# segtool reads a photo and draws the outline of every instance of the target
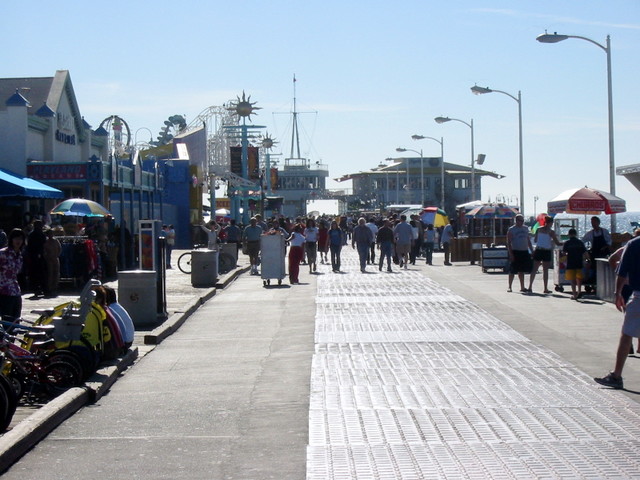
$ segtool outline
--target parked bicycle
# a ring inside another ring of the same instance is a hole
[[[218,273],[225,274],[232,270],[236,267],[236,260],[232,255],[222,252],[218,252]],[[180,271],[186,274],[191,274],[192,268],[192,252],[188,251],[180,255],[178,259],[178,267]],[[196,245],[193,250],[198,250],[205,245]]]
[[[23,396],[30,402],[38,401],[43,395],[56,396],[72,387],[82,385],[84,373],[80,362],[75,354],[69,351],[54,349],[55,341],[48,330],[34,332],[31,327],[23,327],[25,338],[9,334],[4,327],[0,327],[0,352],[2,352],[2,374],[9,380],[17,399]],[[44,340],[33,342],[33,336],[39,337],[46,336]],[[25,348],[31,336],[31,351]],[[14,322],[13,331],[20,329],[20,325]]]

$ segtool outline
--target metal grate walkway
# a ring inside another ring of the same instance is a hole
[[[369,274],[360,274],[355,253],[343,248],[343,269],[352,273],[334,274],[324,265],[318,281],[316,324],[316,348],[312,366],[307,473],[308,480],[377,479],[409,479],[640,478],[640,406],[622,395],[598,387],[586,375],[550,351],[536,345],[476,305],[446,289],[417,272],[380,273],[372,266]]]

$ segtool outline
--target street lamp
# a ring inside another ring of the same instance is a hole
[[[435,122],[439,124],[445,123],[451,121],[456,121],[462,123],[466,125],[470,128],[471,134],[471,197],[471,201],[476,201],[475,186],[475,169],[474,146],[474,132],[473,119],[470,120],[470,123],[460,119],[445,117],[435,117]]]
[[[424,159],[423,154],[421,149],[420,151],[399,147],[395,149],[398,152],[406,152],[408,151],[416,153],[420,155],[421,175],[421,198],[420,203],[422,207],[424,203],[425,194],[424,185],[424,167],[423,163]],[[407,160],[407,182],[408,184],[409,172],[408,158]]]
[[[572,38],[584,40],[597,46],[603,50],[606,54],[607,77],[608,97],[608,125],[609,147],[609,167],[610,193],[615,195],[616,191],[615,184],[615,170],[614,147],[613,114],[612,89],[611,56],[611,51],[610,36],[607,34],[605,46],[589,38],[583,36],[569,35],[563,35],[555,33],[551,34],[546,33],[537,36],[536,40],[542,43],[557,43]],[[611,214],[611,232],[616,233],[616,214]]]
[[[524,215],[524,184],[523,161],[523,145],[522,122],[522,111],[521,92],[518,91],[517,97],[507,92],[499,90],[482,87],[476,85],[471,88],[472,93],[479,95],[496,92],[497,93],[501,93],[511,98],[518,103],[519,147],[519,171],[520,193],[520,213]]]
[[[430,139],[440,144],[441,148],[441,206],[442,210],[445,210],[445,177],[444,156],[443,149],[444,151],[443,141],[443,137],[439,140],[433,137],[426,136],[415,134],[410,137],[414,140]]]

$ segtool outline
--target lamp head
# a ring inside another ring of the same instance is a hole
[[[557,43],[567,39],[570,36],[557,34],[557,32],[552,33],[554,34],[549,34],[545,32],[546,33],[536,36],[536,40],[542,43]]]
[[[475,84],[472,88],[471,86],[471,92],[474,94],[479,95],[493,92],[494,91],[487,87],[480,87],[476,85]]]
[[[450,121],[452,120],[448,117],[437,117],[434,119],[436,123],[440,124],[445,123]]]
[[[414,140],[420,140],[425,138],[427,138],[421,135],[415,134],[410,137]]]
[[[399,147],[395,149],[397,150],[395,151],[400,152],[406,152],[407,150],[405,148]]]

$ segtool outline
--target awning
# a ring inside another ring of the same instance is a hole
[[[49,186],[30,178],[19,175],[4,169],[0,169],[0,197],[44,198],[64,198],[64,193],[57,189]]]

